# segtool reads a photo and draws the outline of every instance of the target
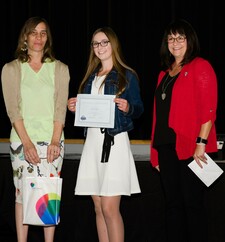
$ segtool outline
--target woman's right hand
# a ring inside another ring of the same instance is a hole
[[[37,152],[37,150],[35,146],[32,142],[30,142],[26,144],[23,144],[25,158],[26,160],[34,165],[38,165],[36,164],[41,162],[41,161]]]
[[[77,97],[73,97],[69,99],[68,100],[67,104],[69,111],[74,112],[76,111],[76,107]]]

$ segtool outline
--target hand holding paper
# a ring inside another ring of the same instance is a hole
[[[205,152],[205,155],[207,159],[207,163],[206,165],[203,161],[202,163],[203,169],[202,167],[201,169],[194,159],[189,165],[188,165],[191,170],[204,182],[207,187],[209,187],[223,172],[223,171]]]

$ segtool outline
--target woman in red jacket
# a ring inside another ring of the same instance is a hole
[[[217,104],[217,79],[214,70],[208,61],[198,56],[200,48],[198,38],[194,29],[187,21],[179,19],[174,21],[166,28],[161,45],[160,53],[163,69],[159,74],[157,86],[155,93],[154,102],[151,151],[151,163],[160,173],[166,204],[166,225],[167,241],[176,242],[207,242],[207,226],[204,208],[204,192],[205,184],[189,169],[188,164],[194,159],[201,168],[202,162],[207,163],[205,153],[217,152],[217,144],[215,124]]]

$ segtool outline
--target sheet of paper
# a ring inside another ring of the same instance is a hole
[[[115,107],[115,103],[114,101],[115,95],[102,95],[82,94],[78,94],[77,97],[75,120],[74,125],[76,126],[91,127],[112,128],[114,127]]]
[[[199,166],[194,159],[189,165],[188,165],[193,172],[203,181],[208,188],[223,172],[223,170],[210,158],[208,154],[205,153],[205,155],[207,159],[207,163],[206,165],[203,161],[202,163],[201,161],[203,168],[199,167]]]

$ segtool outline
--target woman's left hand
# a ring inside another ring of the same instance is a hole
[[[59,157],[60,153],[60,148],[59,143],[52,143],[48,146],[47,153],[47,161],[51,163],[56,159]]]
[[[196,147],[193,157],[198,165],[202,168],[203,168],[202,164],[200,163],[203,162],[207,164],[207,159],[204,154],[205,152],[205,144],[196,144]]]
[[[114,100],[117,105],[118,109],[126,113],[129,111],[129,104],[127,100],[122,98],[115,98]]]

